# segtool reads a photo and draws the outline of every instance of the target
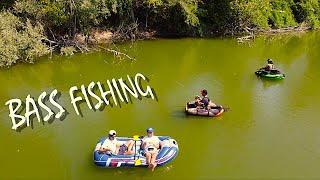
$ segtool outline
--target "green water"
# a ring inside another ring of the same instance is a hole
[[[0,179],[18,178],[39,179],[49,178],[56,179],[95,179],[126,178],[130,179],[151,178],[189,178],[193,179],[208,178],[320,178],[320,123],[319,119],[320,113],[320,33],[315,32],[306,34],[260,37],[247,44],[239,44],[233,39],[184,39],[143,41],[117,47],[122,51],[136,58],[136,61],[120,60],[104,52],[75,55],[71,57],[54,57],[48,60],[46,56],[33,65],[21,64],[0,71],[0,138],[1,144],[0,153],[1,167]],[[95,166],[92,161],[92,151],[97,140],[111,129],[117,130],[119,136],[144,135],[146,127],[154,127],[157,135],[169,135],[178,141],[180,149],[179,155],[172,163],[153,172],[143,168],[123,169],[102,169]],[[87,85],[92,81],[103,81],[114,78],[125,78],[127,74],[132,76],[139,72],[150,78],[149,85],[154,88],[158,101],[146,98],[116,107],[106,107],[102,112],[89,110],[84,103],[80,107],[84,117],[76,116],[70,102],[68,91],[71,86]],[[39,123],[34,119],[34,128],[28,127],[18,132],[11,130],[11,121],[8,115],[8,107],[3,104],[11,98],[24,98],[29,94],[37,98],[42,91],[50,92],[55,88],[61,92],[61,97],[57,100],[70,112],[63,121],[56,120],[51,123]],[[196,95],[201,88],[206,88],[211,99],[217,103],[231,108],[230,111],[217,118],[206,118],[185,116],[183,109],[185,103]],[[254,71],[265,63],[265,58],[273,58],[277,67],[285,71],[286,77],[283,81],[264,81],[254,76]]]

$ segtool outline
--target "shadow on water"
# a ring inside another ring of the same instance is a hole
[[[268,89],[270,87],[283,84],[284,82],[284,80],[275,80],[269,79],[259,78],[257,79],[261,82],[264,89]]]
[[[192,115],[188,114],[183,110],[185,109],[180,109],[182,110],[177,110],[171,111],[170,117],[171,116],[173,118],[184,121],[186,120],[191,121],[195,120],[195,121],[199,120],[204,121],[217,119],[221,118],[219,117],[221,116],[217,117],[202,116],[196,115]]]
[[[108,100],[108,105],[104,100],[102,104],[98,109],[99,111],[103,111],[104,110],[106,106],[108,106],[112,107],[117,106],[122,109],[122,103],[127,104],[133,104],[132,97],[131,93],[127,93],[128,101],[129,102],[126,101],[124,92],[120,89],[120,85],[118,81],[112,82],[111,80],[108,91],[112,89],[113,95],[112,93],[108,93],[105,98]],[[93,111],[96,111],[95,106],[94,108],[95,104],[93,102],[93,97],[88,95],[88,98],[87,98],[89,102],[86,102],[85,97],[81,100],[76,102],[75,104],[78,110],[81,117],[83,117],[83,114],[81,108],[82,104],[86,104],[89,103],[92,108]],[[155,100],[158,102],[158,97],[154,89],[150,87],[150,88]],[[99,82],[101,86],[101,91],[106,92],[106,88],[104,83]],[[97,95],[98,87],[99,86],[94,86],[93,91],[95,95]],[[80,92],[81,94],[82,92],[81,90],[77,90],[74,97],[78,97]],[[143,89],[142,86],[142,81],[140,77],[138,84],[139,87]],[[138,92],[138,98],[140,101],[144,98]],[[146,98],[152,98],[151,94],[147,94]],[[147,77],[145,78],[146,82],[149,82],[149,78]],[[120,101],[122,97],[124,101]],[[104,99],[100,97],[98,97],[102,100]],[[132,81],[131,77],[129,77],[131,81]],[[126,83],[125,79],[123,82]]]
[[[87,156],[87,160],[86,167],[89,167],[94,174],[104,174],[109,175],[111,174],[115,176],[119,176],[119,178],[124,177],[133,177],[137,178],[137,175],[139,178],[148,177],[156,177],[160,176],[164,173],[166,173],[174,169],[174,165],[170,163],[163,166],[158,166],[153,173],[149,168],[145,167],[127,167],[113,168],[109,168],[99,167],[94,164],[93,159],[93,153],[88,152],[86,156]]]
[[[26,108],[25,102],[22,101],[21,107],[23,107],[16,113],[19,115],[23,114],[25,111],[25,106]],[[20,132],[27,127],[27,125],[25,122],[24,124],[16,129],[17,132]],[[14,106],[14,110],[16,107],[17,106]]]
[[[60,116],[59,120],[62,121],[66,118],[69,113],[66,109],[66,108],[63,107],[63,108],[65,111],[61,117]],[[57,101],[61,96],[61,92],[58,92],[54,98],[52,99],[57,102]],[[54,123],[52,122],[56,119],[54,117],[53,119],[53,115],[48,121],[49,124]],[[43,118],[43,116],[39,116],[41,117],[42,120]],[[41,115],[42,113],[42,111],[40,110],[38,111],[41,111]],[[55,112],[54,114],[56,114]]]
[[[45,122],[49,123],[47,124],[51,124],[56,120],[55,116],[57,113],[52,110],[53,109],[49,107],[53,113],[50,118],[47,121],[42,120],[44,119],[44,117],[48,114],[44,114],[42,109],[37,100],[34,100],[36,107],[38,111],[40,120],[38,120],[36,114],[32,114],[29,119],[30,121],[30,125],[31,129],[34,129],[34,121],[41,121],[38,123],[40,123],[45,126]],[[26,103],[22,101],[21,109],[20,109],[18,113],[19,115],[24,114],[22,113],[26,111],[25,106],[26,108]],[[63,106],[64,111],[65,110],[61,117],[57,119],[59,119],[61,121],[62,121],[66,118],[69,113]],[[20,132],[27,127],[28,127],[26,122],[22,126],[18,127],[16,131],[19,132]],[[61,96],[61,92],[57,92],[56,96],[52,99],[56,102]],[[45,102],[49,101],[49,94],[48,94],[43,98],[42,103],[46,105]]]
[[[184,110],[185,109],[180,109],[182,110],[177,110],[171,111],[171,117],[179,119],[184,118],[182,119],[187,118],[188,118],[188,116]]]
[[[164,166],[160,166],[156,168],[154,172],[153,172],[149,169],[146,167],[130,167],[110,168],[104,168],[98,167],[93,164],[92,166],[92,170],[93,170],[95,174],[104,174],[108,175],[112,174],[114,176],[118,176],[121,180],[121,177],[127,177],[125,178],[133,177],[137,178],[137,176],[140,178],[152,177],[156,177],[160,176],[164,173],[166,173],[172,170],[173,168],[173,166],[172,165]]]
[[[155,100],[158,102],[158,98],[156,93],[153,87],[152,89],[150,86],[153,95],[154,95]],[[140,87],[144,87],[142,85],[142,81],[140,77],[138,84],[139,86]],[[147,77],[145,77],[145,81],[149,83],[150,79]],[[151,97],[150,93],[147,97],[146,95],[147,98],[151,98]],[[139,100],[143,99],[142,98],[140,94],[139,96]]]

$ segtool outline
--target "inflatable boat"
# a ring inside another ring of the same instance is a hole
[[[268,71],[270,70],[264,70],[266,69],[262,68],[255,72],[255,73],[257,76],[269,79],[280,80],[285,78],[285,74],[282,73],[278,70],[274,70]]]
[[[214,117],[219,116],[225,111],[223,107],[219,105],[217,106],[213,106],[209,104],[208,108],[206,108],[198,107],[195,103],[195,101],[191,101],[193,102],[189,102],[186,104],[185,111],[186,113],[191,115],[206,116]]]
[[[142,137],[134,136],[133,138],[125,137],[117,137],[117,141],[125,143],[133,139],[134,143],[133,149],[135,153],[132,155],[121,155],[102,153],[98,151],[104,141],[105,141],[106,137],[99,140],[94,151],[93,155],[93,159],[95,164],[100,167],[139,167],[137,166],[143,167],[147,167],[146,158],[142,149],[140,149],[142,142]],[[177,142],[173,139],[168,136],[157,136],[161,142],[161,148],[158,153],[156,160],[158,166],[162,166],[174,160],[177,155],[179,150]]]

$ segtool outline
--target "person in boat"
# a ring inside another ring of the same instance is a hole
[[[200,96],[196,96],[196,100],[195,98],[197,106],[204,107],[202,108],[214,107],[216,106],[215,103],[211,102],[207,95],[208,93],[206,89],[203,89],[200,91],[201,97]]]
[[[275,69],[274,66],[272,59],[268,59],[267,62],[267,66],[263,68],[266,69],[264,70],[270,71]]]
[[[158,137],[156,136],[154,136],[154,129],[152,128],[148,128],[147,131],[147,136],[142,139],[142,148],[144,151],[146,158],[147,163],[149,168],[153,171],[157,165],[156,160],[157,155],[160,148],[160,141]]]
[[[117,140],[116,135],[116,131],[114,130],[110,130],[108,134],[108,138],[103,142],[98,151],[101,153],[105,153],[123,155],[129,155],[134,154],[134,151],[132,149],[134,142],[133,140],[130,140],[125,143],[123,143]]]

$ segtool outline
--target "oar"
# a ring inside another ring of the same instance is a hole
[[[229,107],[223,107],[222,105],[222,109],[223,108],[225,112],[229,111],[232,109]],[[173,107],[181,107],[185,108],[185,106],[182,106],[178,105]],[[216,109],[220,107],[218,106],[214,107],[211,109]]]
[[[139,159],[135,159],[136,157],[137,149],[136,144],[137,146],[137,141],[141,140],[139,135],[135,135],[134,134],[133,139],[135,142],[134,146],[135,148],[134,147],[135,151],[134,158],[135,160],[134,165],[137,166],[141,165],[142,164],[141,159],[137,158]]]
[[[222,110],[223,108],[225,112],[229,111],[231,109],[229,107],[217,106],[210,108],[213,109],[218,109],[222,107]]]
[[[224,111],[227,112],[231,110],[230,107],[223,107]]]

